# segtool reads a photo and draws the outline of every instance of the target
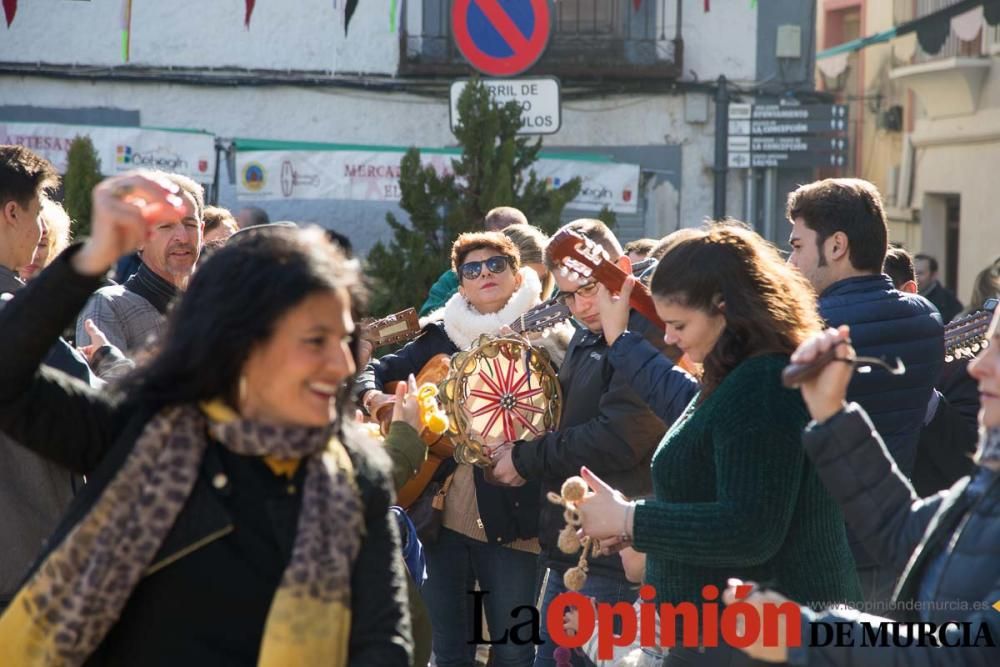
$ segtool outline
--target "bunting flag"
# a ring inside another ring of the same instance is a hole
[[[345,29],[345,36],[348,30],[349,24],[358,4],[358,0],[346,0],[344,25]]]
[[[993,26],[1000,24],[1000,0],[986,0],[983,6],[984,18],[988,25]]]
[[[398,0],[390,0],[390,22],[389,29],[390,33],[395,34],[397,26],[398,4]]]
[[[121,21],[121,54],[123,62],[128,62],[130,57],[130,36],[131,8],[132,0],[123,0],[122,4]]]
[[[248,30],[250,24],[251,16],[253,12],[255,4],[255,0],[246,0],[245,22],[245,26]]]
[[[983,27],[984,23],[984,18],[983,7],[979,6],[963,14],[956,16],[951,19],[951,29],[961,41],[972,41],[979,37],[980,31]]]
[[[917,39],[920,46],[927,54],[937,54],[943,46],[951,30],[950,20],[944,18],[940,18],[936,20],[927,22],[917,29]]]
[[[17,8],[17,0],[3,0],[2,3],[6,20],[7,27],[9,28],[15,16]]]

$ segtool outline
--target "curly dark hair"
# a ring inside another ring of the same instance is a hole
[[[796,270],[784,261],[775,247],[738,220],[725,220],[686,234],[668,249],[655,270],[651,283],[651,291],[655,299],[701,310],[709,314],[721,314],[725,319],[725,327],[714,347],[703,362],[701,401],[705,400],[722,382],[728,373],[749,357],[773,353],[790,355],[807,337],[821,330],[823,325],[817,310],[816,297],[808,281]]]

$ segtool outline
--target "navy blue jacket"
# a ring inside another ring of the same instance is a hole
[[[1000,641],[1000,614],[990,607],[1000,598],[1000,474],[979,468],[977,474],[985,476],[987,485],[982,495],[971,494],[970,477],[963,478],[948,490],[920,500],[907,480],[897,471],[864,411],[854,403],[821,424],[813,423],[803,433],[803,444],[826,487],[842,509],[848,523],[884,565],[902,573],[894,595],[896,602],[922,601],[919,612],[912,612],[904,606],[895,611],[906,613],[898,620],[932,622],[941,628],[947,622],[963,621],[973,624],[972,640],[984,623],[994,642]],[[895,645],[891,639],[888,647],[864,645],[865,632],[859,622],[879,620],[851,610],[835,609],[816,615],[804,609],[808,620],[850,623],[853,645],[808,648],[809,667],[984,667],[998,664],[999,648],[984,645],[956,647],[963,631],[956,625],[946,625],[947,647],[936,647],[923,643],[903,638]],[[933,601],[921,598],[930,563],[943,556],[934,586]]]
[[[869,373],[855,373],[848,388],[847,398],[860,404],[868,414],[904,476],[912,475],[920,433],[932,391],[940,375],[944,357],[943,330],[940,314],[924,298],[896,290],[888,276],[881,274],[847,278],[830,285],[819,297],[820,314],[830,326],[849,325],[852,343],[858,355],[902,359],[907,371],[899,377],[877,369]],[[868,554],[853,531],[849,530],[851,546],[858,567],[871,567],[878,563]]]
[[[504,487],[488,483],[481,468],[475,467],[474,475],[478,507],[484,530],[490,543],[506,544],[520,538],[532,538],[538,536],[538,520],[540,508],[540,493],[538,482],[530,482],[520,487]],[[459,349],[446,333],[443,322],[434,322],[425,326],[421,335],[396,352],[371,361],[364,371],[360,373],[355,385],[355,394],[360,397],[368,390],[382,391],[386,383],[405,379],[412,373],[415,377],[430,359],[441,352],[450,355],[457,353]],[[439,479],[451,473],[457,464],[450,458],[442,463],[435,475]]]
[[[925,299],[895,290],[888,275],[871,275],[844,279],[828,287],[819,297],[820,314],[830,326],[849,325],[852,343],[858,355],[902,359],[906,369],[905,375],[895,376],[876,369],[866,374],[855,374],[848,389],[847,398],[860,404],[871,418],[900,469],[907,477],[912,473],[917,443],[929,401],[943,364],[943,329],[940,316]]]

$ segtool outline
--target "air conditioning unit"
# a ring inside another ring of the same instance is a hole
[[[898,132],[902,130],[903,124],[903,109],[901,105],[893,105],[880,113],[878,117],[878,127],[887,131],[894,132]]]

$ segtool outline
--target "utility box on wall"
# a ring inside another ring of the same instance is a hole
[[[777,28],[776,55],[777,58],[784,58],[797,59],[801,57],[801,27],[797,25],[782,25]]]

